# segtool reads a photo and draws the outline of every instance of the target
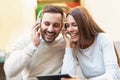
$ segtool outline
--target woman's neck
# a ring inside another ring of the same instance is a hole
[[[95,38],[93,38],[89,40],[85,43],[87,44],[81,45],[80,46],[81,49],[85,49],[91,46],[94,42]]]

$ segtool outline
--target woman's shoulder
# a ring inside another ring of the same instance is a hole
[[[97,37],[97,41],[98,41],[102,43],[107,43],[105,42],[109,43],[107,42],[112,42],[112,40],[110,36],[111,35],[109,35],[106,33],[99,33]]]
[[[97,39],[103,39],[101,40],[106,39],[110,40],[111,38],[109,37],[111,36],[106,33],[99,33],[97,37]]]

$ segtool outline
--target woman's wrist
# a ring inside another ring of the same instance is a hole
[[[66,43],[66,48],[72,48],[72,46],[70,42],[68,43]]]

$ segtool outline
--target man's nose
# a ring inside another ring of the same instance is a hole
[[[50,25],[48,28],[49,33],[50,32],[54,31],[53,25]]]

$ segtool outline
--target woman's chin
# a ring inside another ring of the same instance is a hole
[[[72,37],[72,42],[77,42],[78,40],[79,39],[73,38]]]

